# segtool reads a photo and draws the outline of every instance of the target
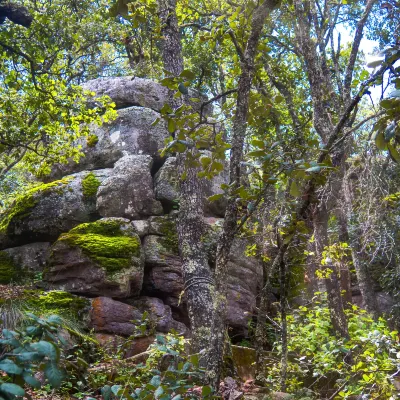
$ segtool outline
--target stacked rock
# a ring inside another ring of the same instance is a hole
[[[175,157],[160,158],[160,152],[169,133],[160,116],[160,110],[168,100],[168,92],[166,88],[148,79],[121,77],[117,78],[102,78],[87,82],[84,87],[101,95],[109,95],[119,109],[117,119],[100,127],[92,125],[90,136],[80,141],[84,155],[80,162],[55,166],[51,174],[51,181],[28,191],[17,199],[0,220],[0,283],[7,284],[26,273],[43,273],[43,283],[47,290],[60,290],[91,299],[90,319],[92,328],[101,335],[131,335],[135,328],[133,320],[140,319],[145,311],[156,320],[155,331],[164,332],[174,329],[181,333],[187,333],[188,323],[184,300],[182,275],[176,228],[176,206],[178,199],[178,178]],[[228,308],[228,324],[237,331],[245,332],[256,307],[256,298],[262,278],[262,267],[257,259],[245,256],[247,241],[238,237],[232,251],[230,265]],[[204,210],[210,233],[207,237],[210,265],[212,269],[216,244],[225,209],[225,199],[211,202],[204,198]],[[220,185],[227,182],[227,170],[212,180],[204,181],[204,192],[207,197],[222,192]],[[157,117],[162,121],[154,126]]]

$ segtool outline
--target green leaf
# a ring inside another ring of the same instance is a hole
[[[154,391],[154,396],[155,398],[159,398],[164,392],[164,390],[162,386],[159,386],[155,392]]]
[[[395,146],[390,143],[388,143],[387,146],[390,154],[392,158],[395,162],[400,163],[400,154],[396,148]]]
[[[110,386],[109,385],[105,385],[101,390],[101,393],[104,399],[105,400],[110,400],[112,395],[112,391]]]
[[[321,171],[321,166],[314,166],[305,170],[307,172],[316,173]]]
[[[266,155],[264,154],[266,154],[264,150],[255,150],[257,151],[252,151],[248,153],[247,154],[248,157],[262,157]]]
[[[8,374],[20,375],[23,371],[22,368],[21,368],[11,360],[7,359],[5,359],[0,362],[0,369]]]
[[[203,386],[202,389],[202,396],[204,397],[209,396],[212,392],[212,388],[209,386]]]
[[[59,349],[53,344],[49,342],[45,341],[40,341],[36,343],[33,343],[30,347],[41,355],[47,356],[50,360],[54,361],[58,361],[59,357]]]
[[[18,385],[11,383],[4,383],[0,385],[0,390],[11,395],[21,397],[25,395],[25,391]]]
[[[169,133],[174,133],[176,129],[176,124],[174,119],[170,118],[169,120],[168,118],[168,129]]]
[[[182,94],[187,95],[189,93],[188,89],[185,85],[185,84],[181,82],[178,86],[178,89]]]
[[[155,377],[154,375],[150,381],[150,384],[155,387],[158,387],[160,385],[161,381],[161,377],[159,375],[155,375]]]
[[[294,197],[297,197],[301,195],[301,192],[297,183],[295,180],[293,180],[290,187],[290,195]]]
[[[376,145],[379,150],[387,150],[387,143],[386,143],[383,130],[379,130],[375,136],[375,143]]]
[[[190,80],[194,80],[196,76],[195,73],[188,69],[186,69],[182,71],[179,76],[186,79]]]
[[[396,90],[392,91],[389,95],[389,97],[393,97],[400,98],[400,90]]]
[[[37,389],[41,387],[41,384],[39,380],[38,380],[33,376],[26,372],[24,372],[22,376],[26,383],[30,386]]]
[[[216,201],[222,198],[225,195],[222,193],[220,194],[216,194],[209,197],[208,196],[208,201],[212,202],[215,201]]]
[[[49,382],[52,387],[56,388],[60,387],[62,382],[64,378],[64,374],[62,370],[59,369],[56,363],[52,362],[51,362],[46,365],[46,366],[44,370],[45,375]]]
[[[118,394],[122,387],[121,385],[113,385],[111,388],[112,393],[116,396],[118,396]]]

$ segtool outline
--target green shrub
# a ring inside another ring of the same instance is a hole
[[[288,316],[288,349],[289,353],[288,368],[288,387],[290,392],[294,393],[309,383],[314,391],[329,389],[322,384],[329,385],[329,381],[334,382],[331,388],[337,391],[337,398],[347,399],[354,395],[365,396],[369,399],[395,399],[397,395],[393,382],[393,377],[400,368],[400,346],[397,332],[389,329],[387,324],[382,318],[375,322],[368,313],[354,305],[346,312],[348,320],[350,340],[340,339],[335,336],[331,325],[329,311],[325,299],[322,295],[311,307],[301,307]],[[279,389],[280,375],[280,364],[278,361],[269,372],[267,380],[275,389]],[[281,347],[278,342],[276,349],[280,353]]]
[[[39,318],[33,314],[27,314],[31,324],[20,330],[14,330],[3,329],[0,341],[0,346],[3,350],[0,359],[0,369],[3,373],[0,379],[0,399],[8,400],[22,398],[25,394],[24,385],[34,388],[40,388],[41,384],[35,376],[35,372],[42,370],[47,381],[52,387],[59,387],[64,379],[64,372],[59,366],[61,358],[61,348],[65,343],[60,335],[58,335],[58,331],[61,325],[61,319],[57,316],[51,316],[46,319]]]

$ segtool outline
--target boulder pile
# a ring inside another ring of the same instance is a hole
[[[160,115],[160,108],[169,101],[166,88],[148,79],[121,77],[117,78],[102,78],[87,82],[84,87],[101,95],[108,94],[117,105],[118,119],[99,127],[91,126],[91,135],[80,142],[84,156],[80,162],[55,166],[48,182],[21,195],[0,219],[0,284],[7,284],[22,276],[41,275],[46,290],[61,290],[90,299],[91,305],[89,312],[91,327],[102,336],[115,335],[126,336],[134,333],[135,323],[146,311],[154,321],[155,332],[167,332],[172,329],[185,334],[189,329],[184,297],[181,264],[178,249],[176,222],[178,198],[178,178],[175,157],[160,158],[160,152],[169,133],[164,123],[152,124]],[[245,255],[247,240],[238,238],[233,248],[230,261],[228,323],[236,331],[244,333],[256,308],[256,300],[262,278],[262,268],[259,260]],[[206,239],[211,269],[215,258],[215,249],[225,209],[224,198],[212,203],[204,199],[204,209],[209,233]],[[227,171],[210,181],[204,181],[204,190],[207,196],[222,193],[220,185],[227,182]]]

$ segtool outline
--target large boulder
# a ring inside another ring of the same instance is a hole
[[[145,292],[157,296],[164,298],[170,296],[178,298],[183,290],[182,267],[181,260],[179,254],[177,244],[173,242],[173,237],[152,235],[145,236],[143,244],[144,246],[146,272],[144,282],[144,288]]]
[[[97,209],[100,215],[104,217],[119,217],[135,219],[152,215],[160,215],[163,211],[161,204],[155,198],[153,188],[153,183],[150,171],[153,161],[151,157],[147,155],[129,155],[122,158],[116,163],[112,172],[108,178],[103,181],[99,188],[97,195]]]
[[[132,335],[135,331],[135,325],[134,321],[141,320],[142,314],[139,310],[134,307],[107,297],[99,297],[92,300],[92,307],[90,312],[91,326],[96,332],[108,333],[126,336]]]
[[[188,331],[184,324],[173,319],[172,314],[171,308],[167,305],[166,306],[161,299],[152,297],[143,296],[138,298],[127,300],[128,303],[132,305],[138,309],[142,312],[147,312],[149,317],[150,324],[152,324],[157,332],[166,333],[170,332],[171,330],[175,330],[180,334],[184,334]]]
[[[90,172],[86,171],[68,176],[60,180],[38,186],[27,191],[18,197],[10,207],[0,218],[0,248],[10,247],[38,241],[54,241],[61,233],[66,232],[78,224],[91,221],[99,217],[96,211],[96,196],[97,190],[101,183],[109,174],[111,170],[106,169]]]
[[[113,167],[114,163],[126,154],[135,155],[149,155],[157,159],[161,156],[159,151],[165,146],[165,139],[170,136],[163,120],[154,126],[153,122],[160,117],[160,114],[148,108],[134,107],[130,107],[118,111],[118,117],[112,122],[98,126],[94,124],[90,125],[91,134],[88,139],[84,138],[79,140],[84,156],[78,163],[71,161],[66,165],[56,165],[53,169],[51,176],[56,177],[64,176],[69,173],[86,169],[90,170]]]
[[[143,78],[128,76],[123,77],[108,77],[91,80],[82,85],[84,89],[94,92],[99,96],[108,95],[116,105],[117,110],[133,106],[145,107],[159,112],[164,105],[171,103],[168,88],[152,80]],[[194,91],[190,89],[188,99],[194,109],[199,109],[201,103],[192,101],[189,99],[200,96]],[[210,105],[205,108],[205,113],[210,113],[212,106]],[[207,100],[204,96],[202,100]]]
[[[62,234],[52,247],[48,265],[44,278],[50,288],[64,290],[74,293],[92,296],[107,296],[121,298],[139,295],[142,286],[144,262],[140,239],[136,233],[129,220],[118,218],[105,218],[96,222],[79,225],[65,234]]]
[[[145,257],[145,273],[143,291],[146,295],[161,297],[164,302],[172,307],[182,309],[181,305],[184,301],[183,290],[182,264],[179,255],[175,222],[173,218],[164,216],[149,219],[147,229],[148,235],[144,237],[143,242]],[[236,238],[233,244],[229,260],[227,323],[238,333],[244,332],[256,309],[256,300],[262,281],[262,265],[256,258],[246,256],[247,238]],[[220,233],[223,220],[218,218],[207,218],[205,221],[207,228],[204,240],[208,254],[210,266],[213,267],[217,241]]]
[[[7,249],[0,251],[0,284],[7,284],[13,281],[19,282],[34,278],[34,275],[42,272],[49,254],[50,244],[49,242],[41,242],[37,243],[34,243]]]
[[[156,174],[154,178],[155,182],[155,189],[156,199],[161,201],[167,209],[171,209],[175,207],[179,200],[179,182],[176,161],[176,157],[169,157]],[[222,197],[213,201],[209,201],[208,197],[224,193],[220,185],[228,183],[228,175],[227,164],[225,170],[210,180],[208,179],[203,179],[204,210],[205,216],[214,216],[223,217],[226,209],[226,198]]]
[[[170,307],[167,306],[159,299],[148,297],[140,297],[135,299],[127,300],[128,304],[105,297],[99,297],[92,300],[92,306],[90,314],[91,324],[95,331],[101,333],[110,333],[125,336],[129,336],[133,334],[139,335],[148,334],[152,334],[154,330],[158,332],[165,333],[175,330],[182,334],[187,330],[185,325],[173,319]],[[138,328],[143,322],[147,323],[147,329],[143,332]],[[145,311],[148,314],[147,321],[142,319]]]

